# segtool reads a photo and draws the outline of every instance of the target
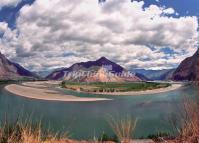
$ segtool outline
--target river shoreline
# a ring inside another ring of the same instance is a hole
[[[101,98],[83,97],[79,97],[71,95],[67,95],[61,92],[51,89],[55,84],[50,82],[27,82],[29,83],[24,83],[21,85],[16,84],[12,84],[5,86],[5,90],[13,94],[31,99],[36,99],[50,101],[57,101],[74,102],[88,102],[103,101],[110,100],[112,99],[105,98]]]
[[[183,84],[170,84],[172,85],[164,88],[159,88],[150,90],[138,91],[121,92],[84,92],[87,93],[101,95],[114,95],[118,96],[116,95],[121,96],[137,96],[141,95],[154,94],[162,93],[172,91],[177,89],[183,86],[181,85]]]
[[[11,84],[6,86],[5,89],[9,92],[16,95],[32,99],[46,100],[49,101],[60,101],[86,102],[103,101],[110,100],[112,99],[105,98],[85,97],[79,97],[72,95],[67,95],[63,93],[60,91],[55,90],[55,86],[56,88],[59,84],[59,82],[51,81],[45,81],[40,82],[25,82],[20,85],[18,84]],[[81,93],[95,94],[100,95],[104,95],[125,96],[136,96],[150,94],[154,94],[166,92],[175,90],[181,87],[183,85],[181,84],[172,84],[171,86],[164,88],[155,89],[151,90],[142,91],[122,92],[112,92],[114,93],[108,92],[102,92],[104,93],[96,92],[83,92]],[[82,91],[77,91],[80,92]]]

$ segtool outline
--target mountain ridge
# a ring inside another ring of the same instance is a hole
[[[5,55],[3,55],[0,51],[0,79],[3,80],[16,80],[24,78],[37,78],[36,75],[31,72],[23,67],[19,64],[14,62],[12,62],[5,57]]]
[[[178,67],[174,73],[172,77],[172,80],[177,81],[199,81],[199,47],[198,49],[194,54],[194,55],[183,60]]]
[[[143,75],[149,80],[158,80],[167,81],[172,79],[173,72],[177,69],[169,69],[155,70],[139,69],[135,69],[131,71],[138,73],[139,73]]]
[[[95,72],[95,75],[89,76],[83,76],[78,79],[78,81],[89,82],[94,82],[92,81],[99,82],[114,82],[121,81],[119,82],[126,81],[140,81],[144,80],[135,75],[137,74],[132,75],[134,74],[133,73],[129,73],[131,77],[128,78],[116,76],[115,75],[126,74],[129,72],[124,68],[118,64],[113,62],[110,60],[104,57],[101,57],[95,61],[91,61],[76,63],[71,66],[68,68],[64,68],[60,70],[55,71],[50,74],[46,77],[47,79],[56,80],[63,80],[61,79],[76,81],[76,79],[71,79],[67,76],[71,73],[74,72]],[[103,77],[103,79],[99,79],[96,75],[101,75],[98,77]],[[110,76],[111,74],[112,78],[111,80]],[[105,69],[102,69],[103,68]],[[114,77],[113,75],[114,74]]]

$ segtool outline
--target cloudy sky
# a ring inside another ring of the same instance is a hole
[[[73,63],[97,59],[104,56],[120,64],[128,69],[138,68],[155,69],[162,69],[175,67],[185,58],[192,55],[197,49],[199,37],[198,27],[199,7],[199,0],[148,0],[144,1],[120,0],[107,0],[103,3],[100,3],[96,0],[0,0],[0,51],[4,54],[11,60],[19,63],[30,70],[47,70],[62,67],[67,67],[73,64]]]

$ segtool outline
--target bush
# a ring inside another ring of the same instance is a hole
[[[119,141],[124,142],[130,142],[131,139],[133,139],[133,133],[135,129],[137,123],[137,119],[135,120],[134,120],[131,118],[127,116],[128,117],[119,118],[115,118],[111,116],[108,121],[110,126],[116,135],[119,140]]]

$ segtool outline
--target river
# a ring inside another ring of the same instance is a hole
[[[134,134],[135,138],[146,137],[150,134],[155,134],[159,132],[171,132],[172,129],[168,121],[169,116],[177,114],[181,110],[179,106],[185,96],[191,98],[195,98],[199,95],[199,91],[197,87],[191,85],[185,86],[173,91],[151,95],[131,96],[107,96],[114,99],[109,101],[89,102],[71,102],[45,101],[32,99],[28,99],[23,97],[17,96],[7,92],[4,88],[5,85],[1,84],[0,87],[0,119],[3,120],[6,118],[10,121],[16,121],[19,116],[22,120],[29,119],[33,122],[37,122],[41,121],[44,128],[52,129],[53,132],[69,132],[72,138],[79,139],[93,139],[93,137],[97,137],[105,133],[111,136],[114,135],[107,121],[109,116],[118,117],[124,117],[128,115],[133,118],[139,119]],[[83,94],[65,90],[66,93],[72,94],[78,96],[93,96],[91,95]]]

